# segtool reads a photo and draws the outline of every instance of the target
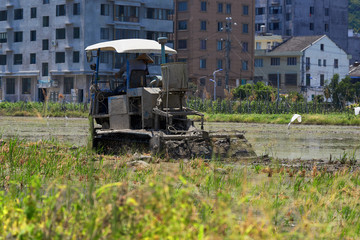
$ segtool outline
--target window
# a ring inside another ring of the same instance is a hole
[[[226,4],[226,14],[231,14],[231,4]],[[248,15],[246,14],[244,13],[244,15]]]
[[[187,40],[178,40],[178,49],[187,49]]]
[[[329,32],[329,24],[325,23],[324,26],[324,30],[325,32]]]
[[[116,9],[115,10],[115,19],[117,19],[117,21],[126,22],[139,22],[139,7],[131,6],[115,5]]]
[[[65,39],[66,31],[65,33],[65,28],[59,28],[57,29],[56,30],[56,39]]]
[[[318,66],[321,66],[321,62],[322,63],[321,59],[318,59]]]
[[[324,12],[325,16],[329,16],[329,8],[325,8],[325,14]]]
[[[200,24],[200,30],[206,30],[206,21],[201,21]]]
[[[242,31],[244,33],[248,33],[248,24],[243,24]]]
[[[1,32],[0,35],[0,43],[6,43],[7,41],[7,32]]]
[[[30,64],[36,64],[36,53],[30,53]]]
[[[22,94],[31,94],[31,78],[22,78]]]
[[[222,80],[219,78],[217,82],[217,86],[220,86],[218,87],[222,86]]]
[[[326,59],[324,59],[323,62],[323,66],[326,67]]]
[[[310,74],[306,74],[306,86],[310,86],[311,84],[311,75]]]
[[[55,63],[65,63],[65,52],[56,52],[55,59]]]
[[[286,4],[288,5],[292,4],[292,0],[286,0]]]
[[[269,30],[281,30],[281,26],[279,22],[271,22],[267,25],[269,26]]]
[[[49,4],[49,0],[43,0],[43,4]]]
[[[218,3],[218,13],[223,13],[223,3]]]
[[[65,16],[66,14],[66,7],[63,3],[62,5],[56,5],[56,16]]]
[[[36,41],[36,31],[35,30],[31,30],[30,33],[30,41]]]
[[[287,60],[287,65],[297,65],[297,58],[295,57],[288,57]]]
[[[265,8],[263,7],[258,7],[260,8],[255,8],[255,14],[258,15],[264,15],[265,13]]]
[[[42,76],[48,76],[48,63],[42,63]]]
[[[262,31],[262,27],[263,25],[265,28],[265,23],[256,23],[255,26],[255,31]]]
[[[269,85],[274,86],[274,87],[277,86],[277,83],[278,79],[280,84],[281,82],[281,74],[270,74],[269,73],[268,78]]]
[[[324,44],[320,44],[320,50],[323,51],[324,51]]]
[[[248,69],[248,61],[242,61],[242,70],[247,71]]]
[[[206,82],[206,79],[204,78],[200,78],[200,86],[205,86]]]
[[[285,74],[285,85],[288,86],[297,86],[297,74]]]
[[[23,40],[23,32],[19,31],[20,32],[14,32],[14,42],[22,42]]]
[[[202,39],[201,41],[200,39],[200,49],[202,50],[206,50],[206,40]]]
[[[178,2],[178,11],[180,12],[189,10],[188,9],[188,2],[186,1],[182,1]]]
[[[187,30],[187,20],[182,20],[178,22],[178,30]]]
[[[38,8],[35,7],[31,8],[30,13],[31,18],[36,18],[37,16],[37,9]]]
[[[286,21],[290,21],[292,17],[292,14],[290,13],[286,13]]]
[[[14,54],[14,65],[21,65],[22,63],[22,54]]]
[[[219,51],[223,50],[223,41],[222,40],[218,40],[217,43],[217,51]]]
[[[73,63],[79,63],[80,59],[80,52],[78,51],[74,51],[73,54]]]
[[[280,65],[280,58],[271,58],[271,64],[272,66],[276,65]]]
[[[44,39],[43,41],[42,39],[42,50],[49,50],[49,40],[48,39]]]
[[[73,15],[80,15],[80,3],[74,3],[73,6]]]
[[[107,39],[105,40],[109,39],[109,28],[101,28],[100,31],[100,39]]]
[[[280,6],[271,6],[273,7],[269,7],[269,14],[275,14],[273,15],[280,14],[282,13],[282,7]]]
[[[15,94],[15,78],[7,78],[6,81],[6,94]]]
[[[334,68],[338,68],[338,59],[334,59]]]
[[[306,70],[309,70],[310,68],[310,63],[311,65],[310,61],[310,58],[308,57],[306,57]]]
[[[310,23],[309,26],[309,30],[314,30],[314,23]]]
[[[314,14],[314,7],[311,6],[309,10],[309,12],[310,16]]]
[[[206,12],[207,10],[207,2],[205,1],[201,1],[201,11]]]
[[[80,28],[78,27],[74,27],[73,30],[73,39],[79,39],[80,37]]]
[[[7,21],[7,11],[6,10],[2,10],[1,12],[0,10],[0,21]]]
[[[206,69],[206,59],[200,59],[200,69]]]
[[[249,6],[245,5],[243,7],[243,15],[249,15]]]
[[[43,27],[49,27],[49,16],[43,16]]]
[[[242,42],[242,52],[248,52],[248,42]]]
[[[324,86],[325,81],[324,74],[320,74],[320,86]]]
[[[222,69],[223,67],[223,60],[221,59],[217,59],[217,69]]]
[[[7,58],[6,54],[3,55],[0,55],[0,65],[6,65],[7,61],[6,62]]]
[[[101,4],[100,14],[104,16],[109,16],[110,11],[109,10],[109,4]]]
[[[263,59],[261,58],[257,59],[255,59],[254,63],[254,67],[263,67]]]
[[[218,32],[223,31],[223,22],[218,22],[217,32],[218,31],[220,31]]]
[[[101,52],[100,55],[100,63],[109,63],[109,52]]]
[[[139,31],[137,30],[121,29],[116,29],[115,35],[116,34],[115,40],[116,39],[133,38],[139,38]]]
[[[18,20],[23,19],[23,9],[14,9],[14,20]]]
[[[256,42],[256,49],[261,49],[261,42]]]
[[[67,94],[71,94],[71,89],[74,89],[74,81],[73,77],[64,77],[64,92],[62,93]]]

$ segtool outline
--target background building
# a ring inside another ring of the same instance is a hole
[[[327,35],[344,50],[347,51],[348,47],[347,37],[348,25],[348,1],[320,0],[256,0],[255,16],[255,27],[257,34],[265,31],[279,35],[288,36],[298,36]]]
[[[65,101],[77,101],[82,102],[88,99],[89,84],[92,73],[86,60],[84,50],[86,46],[99,42],[127,38],[139,38],[156,39],[161,36],[169,36],[173,31],[173,23],[172,18],[173,0],[146,0],[118,1],[96,0],[91,1],[81,0],[59,0],[55,1],[45,0],[0,0],[0,69],[2,100],[13,101],[42,101],[46,96],[55,101],[63,94]],[[101,62],[102,78],[106,78],[119,69],[124,62],[124,56],[117,54],[103,53],[100,60]]]
[[[345,78],[349,71],[349,58],[351,57],[328,37],[325,35],[321,36],[305,36],[293,37],[271,50],[256,50],[255,55],[255,79],[259,81],[263,81],[274,87],[277,87],[277,82],[279,78],[281,92],[285,93],[291,91],[303,92],[307,100],[311,100],[317,95],[323,95],[323,88],[326,83],[329,83],[334,74],[339,74],[340,79]]]
[[[254,1],[248,0],[231,0],[223,1],[175,0],[174,35],[174,42],[175,48],[178,52],[177,56],[179,61],[184,61],[188,62],[189,77],[197,91],[197,96],[204,97],[209,93],[213,98],[214,84],[209,78],[214,78],[213,74],[215,70],[224,69],[216,73],[216,96],[223,97],[225,88],[233,88],[240,84],[252,79],[253,75],[254,33]]]

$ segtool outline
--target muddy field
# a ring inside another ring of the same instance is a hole
[[[253,147],[257,155],[267,155],[275,158],[295,160],[307,160],[320,159],[326,161],[340,159],[345,157],[350,158],[360,159],[360,127],[350,126],[322,126],[293,124],[289,130],[286,125],[266,124],[238,123],[205,123],[205,129],[210,131],[223,130],[235,130],[246,131],[246,137]],[[89,140],[88,129],[88,120],[79,118],[45,118],[23,117],[1,117],[0,126],[0,133],[3,138],[16,137],[32,141],[36,141],[42,139],[54,139],[61,142],[67,142],[77,146],[85,146]]]

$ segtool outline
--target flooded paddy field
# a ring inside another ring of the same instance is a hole
[[[220,130],[235,131],[233,130],[246,131],[245,136],[252,145],[257,155],[262,155],[267,154],[271,157],[308,160],[313,159],[320,159],[329,160],[331,154],[333,159],[345,154],[354,155],[356,159],[360,159],[360,127],[356,126],[324,126],[293,124],[288,130],[287,125],[269,124],[237,123],[205,123],[205,129],[213,131]],[[69,143],[78,146],[85,146],[89,140],[88,125],[88,119],[80,118],[46,118],[24,117],[0,117],[0,133],[3,138],[17,137],[21,139],[25,139],[30,141],[47,140],[55,139],[56,141]]]

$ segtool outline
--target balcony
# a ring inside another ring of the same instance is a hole
[[[275,5],[274,6],[276,5],[280,5],[280,0],[271,0],[271,5]]]
[[[58,87],[58,81],[56,80],[45,79],[47,78],[38,80],[38,85],[37,83],[38,88],[54,88]]]
[[[139,17],[131,16],[116,16],[115,19],[115,21],[124,22],[140,23],[139,22]]]

